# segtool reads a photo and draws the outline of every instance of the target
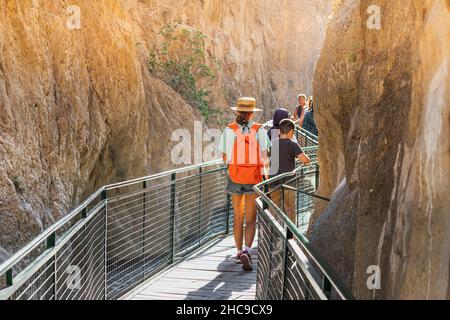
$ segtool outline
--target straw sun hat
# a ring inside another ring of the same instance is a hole
[[[234,107],[230,108],[234,111],[243,112],[254,112],[263,111],[260,109],[256,108],[256,99],[254,98],[246,97],[242,97],[244,98],[240,98],[237,103],[237,107]]]

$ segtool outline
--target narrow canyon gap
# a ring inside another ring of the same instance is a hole
[[[162,171],[173,167],[170,157],[172,131],[182,128],[193,131],[195,121],[202,120],[200,112],[166,84],[149,73],[148,61],[150,49],[161,41],[160,28],[179,18],[183,27],[202,31],[206,36],[206,54],[221,61],[221,69],[212,87],[214,102],[228,122],[234,115],[228,109],[240,95],[255,96],[263,112],[260,121],[268,120],[276,107],[283,106],[293,111],[298,93],[314,94],[320,147],[320,194],[333,197],[330,205],[315,212],[308,234],[312,244],[336,271],[357,298],[371,299],[402,298],[450,299],[450,197],[450,165],[449,42],[450,0],[375,0],[380,10],[380,29],[368,28],[372,0],[247,0],[243,1],[195,0],[85,0],[75,1],[81,10],[81,29],[67,29],[67,3],[59,0],[0,1],[0,212],[0,264],[44,229],[60,218],[99,186]],[[381,290],[367,289],[367,268],[374,265],[381,267]]]

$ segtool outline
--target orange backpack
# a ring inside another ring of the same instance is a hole
[[[263,126],[260,124],[254,124],[248,132],[244,134],[241,130],[237,123],[231,123],[228,127],[233,130],[236,135],[232,156],[230,158],[231,160],[228,167],[230,179],[234,182],[240,184],[249,184],[253,185],[262,182],[263,178],[262,174],[263,164],[261,160],[260,146],[257,140],[257,132]]]

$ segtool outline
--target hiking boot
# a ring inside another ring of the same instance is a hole
[[[235,263],[237,264],[241,264],[242,262],[241,263],[241,258],[242,252],[241,252],[237,253],[237,254],[235,258]]]
[[[246,271],[252,271],[253,269],[251,258],[251,257],[250,253],[246,250],[244,250],[241,255],[240,257],[240,261],[241,261],[243,265],[243,269]]]

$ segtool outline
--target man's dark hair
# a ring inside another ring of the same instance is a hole
[[[295,129],[295,123],[290,119],[285,119],[281,121],[279,126],[281,135],[282,134],[288,134],[290,131]]]

